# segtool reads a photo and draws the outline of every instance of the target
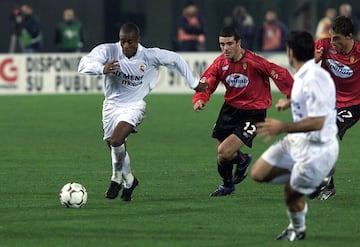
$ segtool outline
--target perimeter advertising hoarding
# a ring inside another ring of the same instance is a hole
[[[43,54],[32,54],[0,55],[0,94],[45,94],[68,93],[88,93],[102,92],[102,76],[97,76],[88,77],[77,74],[77,68],[81,55],[82,54]]]
[[[77,71],[79,61],[84,54],[76,53],[69,54],[59,53],[41,53],[37,54],[0,54],[0,95],[33,94],[56,94],[79,93],[102,93],[103,80],[101,75],[97,76],[80,75]],[[175,72],[161,67],[159,74],[157,85],[153,92],[158,93],[192,93],[181,76]],[[195,74],[200,75],[211,64],[215,57],[220,54],[217,52],[208,52],[204,53],[180,53],[193,69]],[[287,59],[284,53],[266,55],[264,53],[263,56],[280,65],[287,66]],[[224,91],[221,86],[218,91]],[[273,90],[278,90],[274,86]]]

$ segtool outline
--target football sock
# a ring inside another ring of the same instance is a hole
[[[336,186],[334,184],[334,180],[333,176],[331,176],[329,184],[327,187],[329,188],[327,189],[332,189]]]
[[[307,211],[307,203],[305,203],[305,206],[303,210],[298,212],[293,212],[287,211],[288,216],[290,221],[290,223],[289,227],[291,228],[291,227],[299,231],[305,231],[306,229],[305,222],[305,218]]]
[[[123,143],[123,145],[115,147],[113,146],[111,146],[111,150],[112,166],[112,175],[111,180],[120,184],[121,184],[122,180],[122,167],[123,165],[126,152],[125,150],[125,146]]]
[[[245,161],[246,157],[244,153],[242,153],[239,149],[236,154],[236,156],[232,161],[233,164],[239,164]]]
[[[128,152],[126,152],[123,164],[122,171],[122,175],[124,179],[124,187],[126,188],[130,188],[134,180],[134,177],[131,172],[130,161],[129,155]]]
[[[225,161],[227,162],[222,162],[220,165],[218,162],[217,169],[218,167],[218,172],[222,178],[224,183],[224,186],[228,187],[232,187],[233,185],[232,176],[232,172],[233,166],[232,161]]]

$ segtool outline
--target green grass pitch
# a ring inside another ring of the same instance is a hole
[[[209,198],[209,194],[221,183],[216,168],[215,140],[211,138],[212,128],[223,100],[221,95],[214,95],[204,111],[197,113],[192,110],[191,95],[165,95],[151,94],[146,99],[148,106],[147,117],[138,129],[138,133],[129,137],[128,146],[133,172],[140,181],[139,187],[135,190],[132,203],[124,203],[118,198],[110,201],[103,196],[108,185],[111,172],[109,151],[102,139],[101,111],[102,95],[0,96],[0,246],[62,246],[97,246],[170,246],[289,246],[286,242],[275,241],[274,238],[288,223],[282,197],[283,185],[257,184],[248,177],[237,186],[234,194],[224,198]],[[337,195],[327,201],[309,201],[309,212],[307,216],[307,240],[295,242],[293,246],[360,246],[360,178],[359,149],[360,129],[358,125],[350,129],[341,143],[336,175]],[[83,209],[67,209],[60,205],[58,195],[61,188],[66,182],[80,182],[88,189],[88,201]],[[276,138],[269,143],[257,138],[252,149],[243,149],[256,159]],[[276,112],[272,107],[267,116],[290,120],[290,112]],[[280,96],[274,93],[274,100]]]

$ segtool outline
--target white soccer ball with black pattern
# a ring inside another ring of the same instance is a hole
[[[86,204],[87,200],[87,193],[86,188],[82,185],[78,183],[72,182],[73,183],[68,183],[63,186],[60,192],[59,196],[61,204],[65,207],[70,208],[78,208],[82,207]]]

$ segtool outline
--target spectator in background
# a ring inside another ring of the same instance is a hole
[[[205,33],[205,27],[203,19],[199,14],[197,6],[191,1],[183,10],[182,16],[180,18],[178,24],[178,39],[179,51],[205,51],[205,40],[206,42]]]
[[[16,8],[11,12],[10,19],[12,26],[9,48],[9,53],[12,53],[23,50],[20,44],[20,38],[22,27],[22,23],[21,25],[22,19],[22,17],[21,12],[19,8]]]
[[[336,9],[332,8],[327,8],[325,12],[325,16],[319,20],[316,30],[315,37],[316,40],[319,39],[330,37],[329,31],[331,27],[331,24],[334,19],[336,15]]]
[[[252,17],[243,6],[236,6],[233,11],[232,16],[229,16],[224,19],[224,26],[231,26],[235,27],[240,34],[241,36],[241,47],[245,49],[249,49],[252,50],[253,48],[254,39],[255,35],[255,29],[254,22]]]
[[[285,41],[288,30],[282,21],[278,20],[276,12],[272,10],[268,10],[265,15],[264,20],[259,32],[258,42],[258,46],[261,51],[286,51]]]
[[[59,52],[80,52],[84,42],[84,37],[81,23],[75,19],[75,15],[73,9],[69,8],[64,10],[63,15],[63,20],[58,23],[56,28],[55,39],[55,43]]]
[[[339,6],[339,15],[342,16],[348,17],[352,20],[354,24],[354,28],[353,37],[354,39],[359,41],[360,39],[360,22],[358,18],[352,13],[352,7],[351,5],[347,3],[344,3]]]
[[[23,52],[27,52],[30,53],[35,52],[39,52],[41,49],[43,37],[40,29],[40,25],[38,20],[36,16],[33,14],[33,10],[31,6],[25,4],[21,6],[21,16],[20,23],[21,25],[20,42]]]

